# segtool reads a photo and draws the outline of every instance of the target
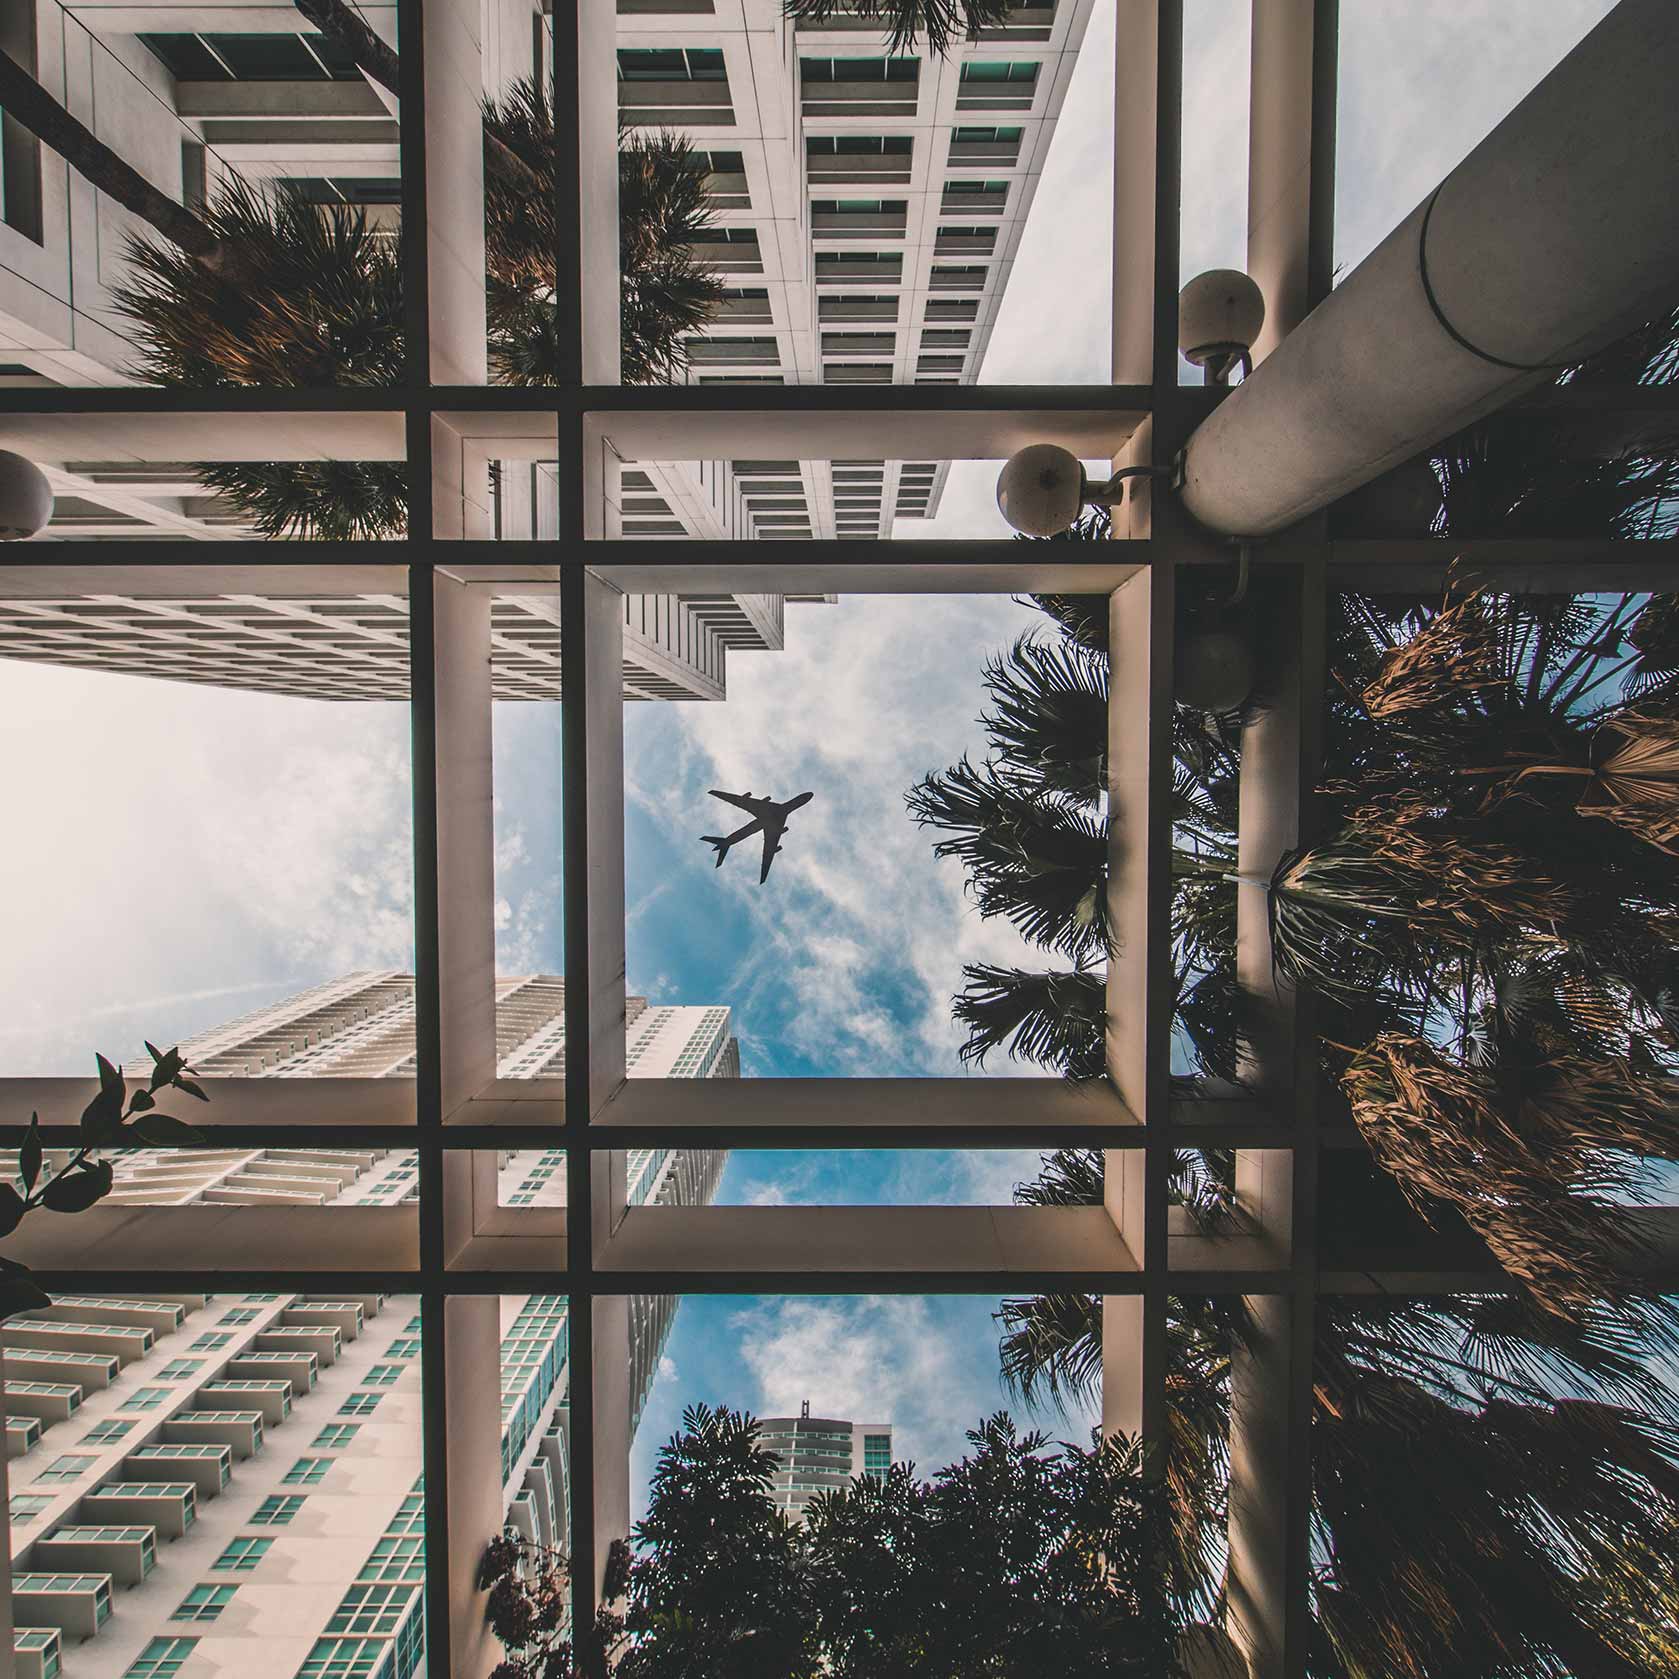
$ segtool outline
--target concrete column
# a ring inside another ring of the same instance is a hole
[[[625,1295],[596,1295],[593,1306],[594,1477],[595,1590],[600,1591],[610,1544],[628,1535],[630,1523],[629,1461],[631,1398],[630,1390],[629,1297]]]
[[[1155,324],[1154,297],[1158,95],[1157,77],[1160,18],[1160,0],[1117,0],[1114,112],[1114,231],[1111,365],[1114,384],[1148,384],[1153,380]]]
[[[14,1632],[11,1579],[13,1550],[9,1514],[9,1485],[8,1452],[0,1450],[0,1555],[4,1561],[3,1578],[0,1582],[0,1679],[11,1679],[15,1671]],[[4,1375],[3,1349],[0,1349],[0,1391],[3,1391]]]
[[[626,982],[625,934],[622,910],[624,892],[623,701],[623,594],[590,572],[584,581],[585,621],[583,625],[588,725],[586,756],[589,878],[588,920],[589,970],[586,979],[590,1000],[590,1113],[598,1113],[625,1078]]]
[[[582,378],[585,384],[617,384],[620,380],[620,247],[618,225],[616,18],[614,8],[594,0],[580,0],[578,8],[580,171],[582,250],[581,271],[583,344]],[[555,14],[557,27],[566,15],[562,7]]]
[[[1281,530],[1490,411],[1668,304],[1679,265],[1679,218],[1662,212],[1679,172],[1679,9],[1668,0],[1624,0],[1253,374],[1192,434],[1185,453],[1184,505],[1203,525],[1223,534],[1261,536]]]
[[[460,1679],[483,1679],[501,1658],[501,1648],[484,1623],[485,1595],[477,1589],[476,1574],[486,1545],[502,1528],[499,1296],[494,1295],[450,1296],[445,1302],[445,1373],[448,1444],[446,1475],[449,1543],[450,1673]]]
[[[437,852],[439,879],[448,883],[438,902],[442,1112],[445,1119],[491,1082],[495,1073],[495,989],[490,634],[490,593],[439,570],[433,574],[435,625]]]
[[[1329,290],[1333,217],[1337,0],[1252,0],[1248,189],[1247,271],[1260,287],[1266,302],[1266,325],[1252,352],[1257,365],[1298,325]]]

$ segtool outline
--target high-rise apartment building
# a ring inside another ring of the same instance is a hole
[[[705,158],[716,237],[698,251],[729,290],[719,317],[690,341],[690,381],[705,384],[962,384],[976,381],[1095,0],[1020,0],[1000,23],[933,56],[920,41],[891,56],[880,24],[841,6],[822,24],[794,23],[774,0],[621,0],[617,7],[618,109],[626,128],[679,130]],[[378,225],[400,219],[399,118],[344,52],[288,8],[173,1],[164,9],[16,0],[4,48],[164,191],[195,205],[231,175],[320,202],[360,204]],[[112,305],[125,237],[142,224],[9,124],[5,200],[0,205],[0,384],[124,384],[135,378],[128,329]],[[626,460],[609,446],[603,460],[611,537],[886,537],[895,521],[936,512],[949,462],[881,459]],[[388,682],[392,603],[369,599],[329,614],[305,601],[276,616],[242,601],[192,602],[147,615],[115,600],[104,615],[178,677],[183,647],[220,629],[303,693]],[[50,536],[198,539],[245,535],[251,528],[184,463],[79,458],[74,450],[43,462],[60,498]],[[699,697],[716,697],[723,645],[778,646],[779,604],[738,596],[685,601],[672,629],[631,620],[635,671],[671,681],[675,662]],[[482,511],[480,535],[539,540],[556,532],[557,482],[549,462],[473,460],[464,496]],[[480,67],[486,95],[551,71],[550,19],[538,0],[483,0]],[[540,602],[503,605],[497,678],[509,698],[548,678],[558,639]],[[72,614],[58,612],[33,626],[31,657],[71,658],[79,642]],[[362,6],[369,25],[395,45],[395,6]],[[686,657],[675,644],[686,634],[701,645]],[[626,668],[626,692],[644,691]]]
[[[780,1459],[772,1489],[777,1505],[792,1521],[801,1519],[807,1506],[818,1492],[842,1489],[853,1477],[866,1474],[884,1476],[892,1464],[892,1428],[890,1423],[863,1423],[811,1416],[808,1400],[797,1417],[761,1418],[760,1445]]]
[[[250,1679],[409,1679],[424,1656],[419,1321],[413,1300],[278,1293],[207,1297],[136,1288],[133,1298],[65,1296],[0,1328],[10,1474],[15,1642],[20,1679],[167,1679],[236,1671]],[[275,1078],[413,1076],[415,1038],[412,976],[390,971],[351,974],[198,1035],[182,1047],[200,1073]],[[118,1154],[112,1204],[399,1204],[415,1196],[417,1156],[400,1149],[138,1149]],[[500,1366],[502,1487],[508,1522],[534,1541],[560,1545],[567,1528],[567,1303],[563,1295],[504,1296]],[[628,1052],[632,1077],[738,1077],[739,1061],[727,1007],[656,1007],[637,997],[629,1005]],[[497,981],[498,1074],[506,1078],[559,1076],[564,1070],[564,980],[539,975]],[[716,1193],[721,1151],[631,1150],[626,1171],[632,1203],[699,1205]],[[631,1426],[638,1422],[675,1315],[674,1296],[641,1296],[630,1302]],[[498,1156],[498,1201],[519,1206],[564,1204],[563,1151],[531,1149]],[[0,1158],[10,1182],[14,1152]]]

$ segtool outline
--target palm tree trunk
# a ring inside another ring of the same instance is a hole
[[[66,110],[4,51],[0,51],[0,106],[93,185],[142,218],[166,239],[217,271],[225,266],[227,254],[221,242],[196,215],[160,191]]]
[[[341,0],[294,0],[297,10],[322,33],[353,56],[358,68],[400,100],[398,54]]]

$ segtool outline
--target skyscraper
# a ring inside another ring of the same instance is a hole
[[[865,1474],[884,1476],[892,1463],[892,1428],[890,1423],[863,1423],[811,1416],[808,1400],[797,1417],[761,1418],[760,1445],[778,1456],[780,1463],[772,1488],[777,1505],[790,1519],[799,1520],[816,1493],[843,1488],[852,1477]]]
[[[424,1655],[419,1322],[415,1301],[375,1295],[344,1299],[292,1292],[208,1297],[136,1288],[132,1298],[65,1296],[3,1328],[17,1655],[22,1679],[151,1679],[233,1670],[256,1679],[408,1679]],[[350,974],[201,1034],[182,1047],[199,1072],[272,1078],[413,1076],[413,978],[388,971]],[[113,1204],[399,1204],[414,1197],[418,1161],[411,1150],[260,1149],[130,1150],[117,1156]],[[535,1542],[563,1545],[568,1519],[567,1440],[568,1308],[563,1295],[502,1297],[500,1458],[507,1521]],[[638,1077],[738,1077],[739,1063],[727,1007],[651,1007],[639,997],[629,1004],[629,1070]],[[564,980],[541,974],[497,981],[499,1071],[504,1078],[555,1076],[564,1066]],[[724,1159],[721,1151],[638,1150],[626,1162],[631,1202],[693,1205],[713,1196]],[[531,1148],[499,1155],[498,1200],[519,1207],[564,1204],[563,1152]],[[631,1425],[638,1421],[675,1315],[674,1296],[631,1301]]]

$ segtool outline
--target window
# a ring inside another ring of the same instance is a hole
[[[955,238],[984,240],[988,243],[995,243],[996,229],[987,227],[963,225],[941,226],[936,230],[939,238]]]
[[[221,1554],[211,1566],[214,1571],[229,1572],[251,1572],[274,1543],[270,1537],[242,1536],[230,1540]]]
[[[327,1634],[391,1635],[416,1596],[416,1586],[410,1583],[357,1583],[348,1588],[344,1599],[322,1630]]]
[[[97,1460],[93,1455],[62,1455],[35,1476],[35,1483],[40,1484],[73,1481],[89,1470]]]
[[[917,82],[919,73],[919,60],[912,58],[805,58],[800,61],[802,79],[807,82]]]
[[[368,1415],[375,1409],[382,1395],[378,1393],[368,1392],[352,1393],[341,1404],[338,1411],[339,1415]]]
[[[1020,127],[1006,126],[958,126],[952,132],[952,143],[956,145],[969,144],[1003,145],[1018,144],[1022,138],[1023,131]]]
[[[962,64],[960,74],[961,83],[1035,83],[1040,65],[1035,61],[970,60]]]
[[[990,180],[980,181],[954,180],[945,183],[944,196],[948,199],[994,200],[1000,203],[1007,198],[1007,182]]]
[[[336,1449],[347,1445],[352,1441],[359,1430],[359,1424],[331,1424],[323,1427],[311,1443],[312,1447],[319,1449]]]
[[[851,214],[904,216],[907,210],[907,200],[856,199],[852,200],[818,200],[811,203],[813,214]],[[692,1059],[685,1052],[684,1059]]]
[[[181,1380],[195,1375],[204,1365],[204,1360],[174,1359],[165,1364],[155,1373],[161,1380]]]
[[[10,1495],[9,1506],[11,1520],[14,1525],[20,1525],[32,1521],[39,1513],[50,1505],[52,1500],[49,1496],[19,1493]]]
[[[744,155],[737,151],[710,151],[697,153],[700,158],[704,159],[710,172],[716,174],[741,174],[745,172]]]
[[[236,34],[150,33],[139,37],[145,46],[180,81],[352,81],[361,79],[352,57],[325,35],[302,33],[244,33]]]
[[[191,1621],[214,1621],[234,1597],[237,1587],[232,1585],[201,1585],[192,1587],[170,1618]]]
[[[218,1333],[212,1332],[201,1335],[190,1344],[193,1350],[210,1350],[222,1348],[229,1344],[232,1338],[231,1333]]]
[[[39,245],[43,240],[41,148],[38,139],[10,114],[0,114],[0,221]],[[20,66],[34,75],[38,68],[35,7],[28,5],[6,7],[0,22],[0,48]]]
[[[297,1679],[362,1679],[373,1672],[375,1665],[389,1654],[392,1645],[386,1639],[322,1638],[317,1640],[297,1675]]]
[[[188,1637],[154,1637],[125,1672],[124,1679],[169,1679],[175,1675],[196,1646],[197,1639]]]
[[[106,1442],[122,1438],[135,1426],[135,1419],[118,1419],[112,1418],[99,1422],[82,1437],[82,1443]]]
[[[314,1485],[320,1482],[335,1460],[324,1457],[319,1458],[305,1457],[296,1460],[282,1478],[282,1484],[291,1485],[303,1484]]]
[[[720,48],[619,48],[617,53],[619,78],[624,81],[657,82],[682,81],[727,81],[727,74],[724,55]]]
[[[423,1581],[425,1570],[423,1534],[395,1535],[388,1534],[377,1541],[372,1554],[362,1568],[358,1577],[362,1581],[379,1580]]]
[[[171,1389],[159,1386],[142,1386],[120,1404],[119,1409],[130,1410],[150,1410],[158,1408],[165,1401],[174,1397]]]
[[[253,1525],[288,1525],[305,1501],[303,1495],[270,1495],[264,1498],[250,1518]]]
[[[806,146],[807,156],[911,156],[913,148],[912,136],[879,136],[841,135],[807,137]]]
[[[227,1311],[217,1320],[221,1324],[247,1324],[255,1320],[259,1314],[259,1309],[252,1307],[242,1307]]]
[[[380,1363],[371,1367],[363,1380],[375,1385],[387,1386],[396,1382],[403,1373],[401,1365]]]
[[[864,1472],[884,1474],[891,1466],[891,1435],[866,1434],[864,1438]]]

